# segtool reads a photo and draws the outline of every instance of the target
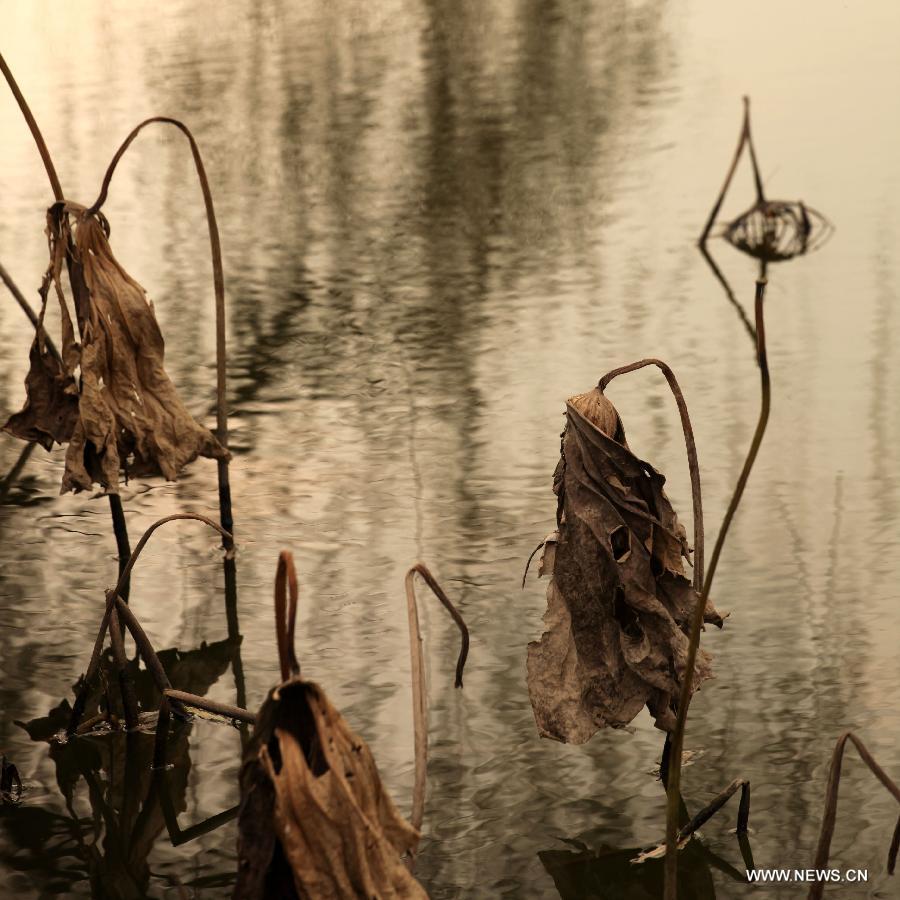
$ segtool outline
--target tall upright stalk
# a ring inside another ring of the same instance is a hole
[[[761,379],[761,407],[758,423],[745,461],[715,544],[704,583],[692,617],[687,659],[682,679],[675,729],[672,733],[667,789],[666,846],[664,900],[677,900],[677,859],[680,798],[680,781],[685,727],[691,696],[691,688],[705,609],[726,536],[745,488],[764,436],[770,410],[771,392],[766,350],[763,311],[766,283],[764,279],[756,281],[755,310],[757,341],[757,356]]]
[[[743,99],[744,109],[744,116],[738,144],[724,183],[719,195],[711,211],[698,243],[702,246],[706,241],[721,207],[728,189],[732,180],[745,145],[748,146],[752,165],[758,205],[765,203],[765,197],[750,127],[750,101],[746,95]]]

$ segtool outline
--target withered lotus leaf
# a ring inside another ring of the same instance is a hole
[[[415,850],[420,834],[401,817],[383,786],[373,757],[366,743],[354,733],[317,684],[295,677],[273,689],[260,710],[252,739],[245,752],[240,776],[242,801],[239,820],[238,871],[235,898],[293,897],[329,900],[349,898],[428,898],[426,893],[401,860],[401,855]]]
[[[135,476],[161,475],[175,481],[183,467],[199,456],[227,458],[228,454],[209,430],[193,420],[164,369],[164,342],[151,304],[141,286],[116,261],[109,244],[105,219],[74,203],[57,204],[47,213],[51,262],[41,290],[42,306],[26,379],[27,400],[23,410],[9,419],[3,430],[25,441],[36,441],[49,450],[53,443],[68,444],[61,492],[89,490],[95,482],[112,494],[118,491],[119,471]],[[47,351],[44,317],[51,282],[59,301],[62,326],[60,363]],[[62,267],[67,263],[81,341],[77,341],[62,287]]]
[[[630,451],[618,413],[599,388],[568,400],[560,459],[553,479],[558,501],[556,534],[542,565],[551,577],[547,593],[546,630],[540,640],[528,644],[527,683],[539,733],[564,742],[583,743],[602,727],[623,727],[630,723],[646,704],[660,729],[671,730],[675,723],[673,708],[687,656],[689,619],[699,597],[684,572],[683,561],[690,553],[684,530],[664,492],[665,477]],[[695,690],[711,674],[709,656],[701,650],[692,683]],[[721,627],[722,618],[709,603],[705,619]]]

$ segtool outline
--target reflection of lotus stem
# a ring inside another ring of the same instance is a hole
[[[663,373],[674,395],[681,419],[689,467],[692,492],[694,528],[694,588],[699,593],[703,583],[704,555],[704,535],[701,490],[698,457],[691,423],[686,403],[676,378],[670,367],[659,359],[649,358],[613,370],[602,377],[599,383],[599,388],[602,393],[608,384],[619,375],[634,371],[649,365],[656,365]]]
[[[416,573],[420,575],[440,602],[447,610],[460,630],[461,645],[456,668],[455,687],[461,688],[463,684],[463,672],[469,649],[469,633],[463,618],[427,568],[418,562],[407,571],[405,580],[410,646],[414,719],[415,777],[411,823],[416,830],[420,830],[424,814],[428,743],[427,726],[427,697],[425,679],[425,667],[414,582]]]
[[[758,423],[742,470],[727,510],[714,547],[704,584],[692,618],[687,659],[682,679],[675,729],[672,733],[667,790],[666,852],[664,900],[677,900],[677,841],[682,753],[685,727],[697,654],[707,600],[726,536],[747,482],[762,441],[769,415],[771,391],[766,352],[763,310],[766,282],[759,279],[756,284],[755,305],[758,362],[761,376],[761,408]]]
[[[831,840],[834,832],[843,753],[848,740],[852,742],[860,756],[875,776],[900,804],[900,788],[884,771],[877,763],[860,740],[852,732],[847,731],[840,736],[834,749],[826,789],[826,803],[813,867],[824,870],[828,864]],[[893,874],[900,842],[900,819],[898,819],[891,845],[887,866],[889,874]],[[824,882],[820,881],[811,885],[807,900],[820,900],[824,890]]]
[[[75,701],[66,734],[72,734],[77,728],[85,707],[90,687],[99,670],[104,641],[114,605],[118,605],[118,611],[132,634],[139,649],[161,692],[170,686],[156,655],[136,620],[120,596],[121,587],[129,581],[130,574],[152,534],[161,526],[175,520],[198,520],[222,534],[223,538],[230,539],[230,535],[219,525],[203,515],[194,513],[181,513],[165,517],[155,522],[146,530],[120,573],[117,586],[106,594],[106,606],[88,667],[82,679],[81,686]],[[143,636],[145,644],[141,646],[139,635]],[[132,624],[137,626],[137,635]],[[155,659],[155,665],[150,660]]]
[[[153,117],[142,122],[134,128],[116,152],[106,171],[98,198],[85,215],[97,214],[106,199],[113,174],[122,156],[143,128],[152,123],[170,124],[179,129],[188,139],[203,197],[207,219],[212,261],[215,299],[217,369],[217,438],[226,451],[228,447],[228,416],[226,386],[226,370],[227,366],[224,279],[220,239],[211,192],[199,148],[190,130],[180,121],[166,117]],[[220,518],[222,528],[229,533],[225,540],[226,549],[232,549],[233,518],[232,514],[228,459],[218,459]]]

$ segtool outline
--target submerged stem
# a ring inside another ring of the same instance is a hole
[[[608,384],[619,375],[628,373],[650,365],[655,365],[662,371],[674,395],[681,419],[691,480],[694,527],[694,589],[699,593],[703,583],[704,563],[704,533],[699,465],[693,431],[685,399],[673,371],[665,362],[654,358],[648,358],[613,370],[602,377],[599,383],[599,388],[602,393]]]
[[[699,643],[706,605],[725,539],[746,485],[764,435],[769,415],[771,393],[766,351],[763,309],[766,281],[761,279],[756,282],[755,307],[758,364],[761,378],[761,406],[759,420],[744,464],[717,538],[701,593],[692,617],[687,659],[682,680],[675,728],[672,737],[667,793],[666,851],[664,900],[677,900],[677,840],[681,766],[684,734]]]

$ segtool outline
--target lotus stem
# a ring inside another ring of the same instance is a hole
[[[726,194],[734,175],[745,144],[748,145],[752,164],[758,204],[765,203],[764,192],[752,138],[750,123],[750,101],[748,96],[743,97],[744,113],[743,121],[736,150],[718,198],[714,204],[698,243],[703,246],[706,242],[723,203]]]
[[[424,815],[428,745],[427,724],[428,714],[423,643],[419,625],[418,608],[415,590],[415,574],[419,574],[452,617],[461,633],[461,646],[457,662],[454,687],[459,688],[463,687],[463,672],[469,649],[469,635],[467,627],[461,615],[424,564],[418,562],[408,570],[405,578],[410,646],[414,723],[415,777],[411,823],[416,830],[420,830]]]
[[[128,673],[128,663],[125,652],[122,629],[115,608],[110,614],[109,632],[115,666],[121,694],[126,728],[130,730],[138,726],[139,722],[138,705],[133,684]]]
[[[688,461],[692,492],[694,531],[694,590],[699,593],[703,584],[704,570],[704,532],[699,464],[693,431],[686,402],[673,371],[665,362],[654,358],[648,358],[613,370],[602,377],[598,385],[601,393],[615,377],[652,365],[657,366],[663,373],[675,398],[681,420]]]
[[[131,555],[130,544],[124,511],[120,495],[116,493],[108,494],[111,514],[118,555],[119,575],[121,575]],[[126,578],[121,587],[120,595],[127,604],[130,590],[130,579]]]
[[[683,744],[687,715],[691,697],[693,678],[706,605],[725,539],[743,493],[763,439],[770,411],[771,389],[767,360],[763,311],[766,281],[761,279],[756,282],[755,309],[757,340],[757,356],[761,379],[761,406],[759,420],[745,461],[714,546],[707,574],[692,618],[687,657],[682,680],[675,727],[672,734],[667,789],[665,884],[664,900],[677,900],[677,840]]]
[[[25,99],[19,88],[17,83],[2,54],[0,54],[0,68],[19,106],[34,140],[42,160],[56,201],[61,203],[64,198],[62,188],[48,149],[41,132]]]
[[[119,575],[119,580],[115,588],[106,594],[106,605],[88,667],[81,681],[81,685],[75,701],[66,734],[74,733],[84,712],[89,689],[99,670],[105,636],[109,626],[111,614],[123,585],[129,581],[131,572],[150,538],[157,529],[170,522],[178,520],[196,520],[204,523],[226,537],[230,537],[221,526],[205,516],[195,513],[180,513],[159,519],[146,530]],[[125,619],[128,626],[128,620],[120,609],[120,614]],[[167,680],[160,691],[169,686]],[[146,647],[153,652],[148,640]]]
[[[0,484],[0,504],[4,501],[10,489],[20,475],[32,453],[36,445],[34,442],[28,442],[22,449],[16,461],[13,466]]]
[[[298,585],[292,553],[283,550],[279,556],[275,581],[274,602],[276,621],[276,635],[282,682],[287,682],[290,678],[300,676],[300,667],[295,654],[294,640],[298,598]],[[289,588],[290,600],[288,605],[287,594]]]
[[[215,302],[217,368],[217,438],[222,446],[228,450],[228,415],[226,374],[227,364],[224,277],[220,239],[212,196],[200,150],[190,129],[181,121],[167,117],[152,117],[138,124],[126,138],[114,155],[106,171],[98,198],[87,212],[88,216],[98,213],[106,200],[112,176],[122,156],[141,131],[147,126],[154,123],[169,124],[179,129],[189,142],[204,201],[208,227],[213,271]],[[233,521],[228,463],[228,459],[218,459],[218,468],[220,519],[223,530],[228,533],[224,538],[224,545],[227,550],[233,549]]]
[[[154,751],[152,768],[157,771],[164,770],[166,766],[166,750],[171,717],[170,706],[167,695],[163,693],[158,712],[154,740]]]
[[[874,759],[860,739],[852,731],[846,731],[838,739],[833,752],[826,789],[826,802],[813,867],[819,869],[825,869],[828,864],[831,842],[835,828],[839,787],[843,755],[848,740],[853,744],[861,758],[875,776],[895,799],[900,803],[900,788],[884,771]],[[893,837],[888,862],[888,871],[892,872],[900,840],[900,821],[898,821]],[[811,885],[808,895],[808,900],[822,900],[825,884],[821,880]]]
[[[2,264],[0,264],[0,278],[36,330],[40,324],[41,318],[28,301],[10,274]],[[44,344],[48,352],[62,365],[62,360],[57,349],[49,336],[44,335]],[[41,290],[42,302],[46,295],[45,290],[49,288],[49,279],[45,278]]]
[[[182,705],[200,709],[228,718],[253,724],[257,721],[255,714],[239,707],[211,700],[192,693],[166,688],[164,694],[168,699]]]

